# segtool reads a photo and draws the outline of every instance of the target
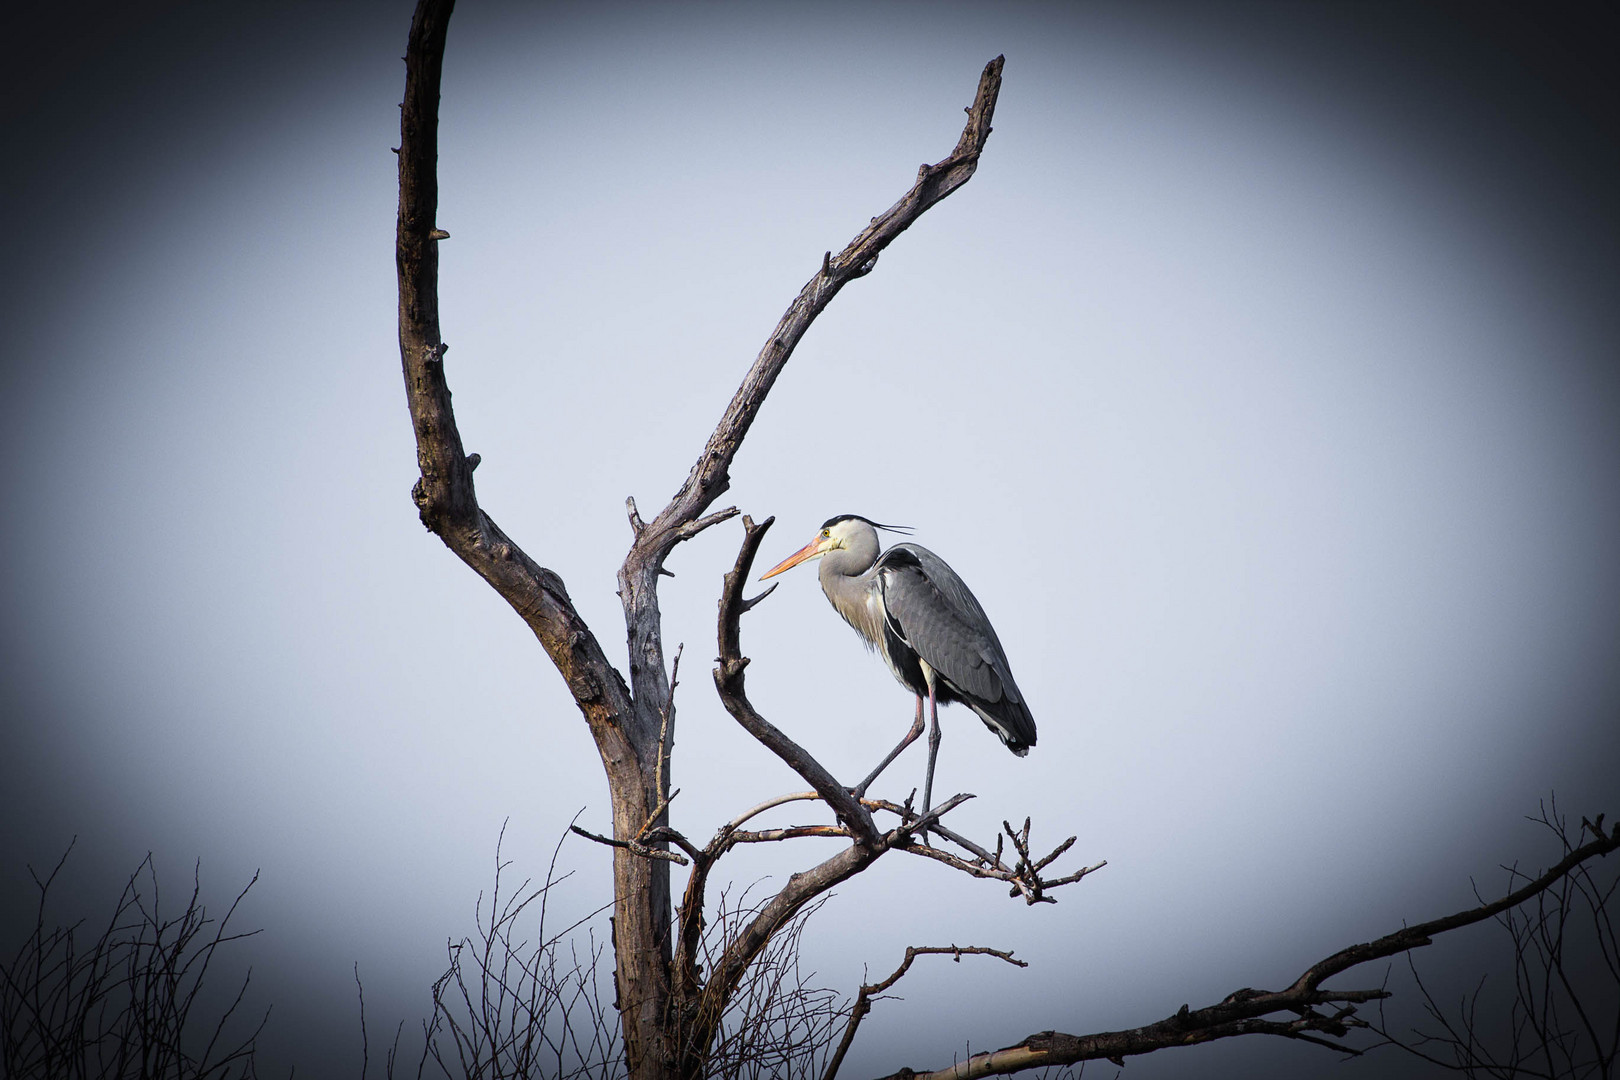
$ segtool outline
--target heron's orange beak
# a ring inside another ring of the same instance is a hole
[[[801,563],[824,553],[822,546],[822,539],[818,534],[816,538],[769,571],[762,575],[759,580],[764,580],[780,574]]]

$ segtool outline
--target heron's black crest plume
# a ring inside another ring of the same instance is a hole
[[[877,529],[904,535],[910,535],[914,531],[911,527],[878,523],[861,515],[853,514],[841,514],[833,517],[824,522],[820,529],[828,529],[839,522],[846,520],[859,520]]]

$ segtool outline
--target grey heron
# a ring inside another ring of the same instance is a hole
[[[763,575],[763,581],[806,561],[820,558],[819,581],[833,607],[883,659],[897,680],[917,697],[916,719],[907,735],[854,791],[858,797],[924,729],[923,702],[927,698],[930,718],[929,753],[922,813],[928,813],[940,734],[937,705],[958,701],[970,707],[1016,756],[1024,756],[1036,741],[1036,724],[1015,682],[1006,655],[985,612],[966,585],[944,560],[922,546],[904,541],[881,551],[877,530],[908,531],[849,513],[826,520],[813,540]]]

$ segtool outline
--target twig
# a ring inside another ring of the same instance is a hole
[[[787,794],[767,800],[745,811],[730,821],[722,829],[737,829],[757,815],[769,809],[795,801],[807,801],[819,799],[819,795],[813,791],[806,791]]]
[[[1030,823],[1027,818],[1023,829],[1016,831],[1003,821],[1004,834],[999,835],[993,852],[941,824],[930,822],[927,827],[930,832],[970,853],[974,858],[970,860],[946,850],[913,844],[905,848],[909,853],[930,859],[975,877],[1003,881],[1010,886],[1012,896],[1022,896],[1027,904],[1056,902],[1047,893],[1061,886],[1075,883],[1107,865],[1106,860],[1058,878],[1043,878],[1040,872],[1073,846],[1076,838],[1070,837],[1049,854],[1035,860],[1029,855],[1028,838]],[[901,805],[883,800],[866,800],[874,808],[895,814],[910,825],[907,831],[921,829],[908,803]],[[1012,867],[1002,861],[1003,841],[1012,838],[1020,857]],[[952,808],[961,800],[960,796],[942,808]]]
[[[916,958],[921,955],[952,955],[954,962],[960,963],[962,955],[989,955],[1021,968],[1028,968],[1028,963],[1015,958],[1011,952],[979,946],[962,947],[954,945],[941,947],[907,947],[903,962],[892,974],[878,983],[861,986],[851,1010],[850,1017],[838,1047],[829,1062],[822,1080],[834,1080],[861,1023],[871,1010],[872,1001],[899,981],[907,972]]]
[[[735,507],[731,507],[703,517],[693,521],[685,522],[676,529],[676,535],[681,540],[691,539],[710,527],[737,516],[740,511]]]
[[[571,825],[569,830],[582,837],[613,848],[627,850],[640,857],[676,863],[683,866],[688,865],[688,857],[677,852],[672,852],[650,847],[637,841],[625,841],[592,833],[576,825]]]
[[[769,587],[757,596],[752,599],[742,601],[740,608],[740,613],[746,613],[751,610],[775,591],[779,586],[781,582],[773,582]]]
[[[806,837],[818,837],[825,838],[834,837],[849,838],[853,835],[847,827],[832,825],[805,825],[754,831],[734,831],[728,838],[728,847],[734,844],[771,842]]]
[[[943,815],[976,796],[966,793],[958,794],[921,816],[911,820],[903,821],[902,825],[891,831],[887,838],[890,844],[900,846],[914,834],[919,832],[926,833]]]

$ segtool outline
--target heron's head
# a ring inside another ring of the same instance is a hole
[[[910,533],[908,528],[877,523],[858,515],[846,514],[833,517],[824,522],[814,539],[762,576],[760,581],[775,576],[801,563],[819,558],[833,551],[852,549],[870,550],[870,558],[875,559],[878,549],[876,529],[905,533]]]

